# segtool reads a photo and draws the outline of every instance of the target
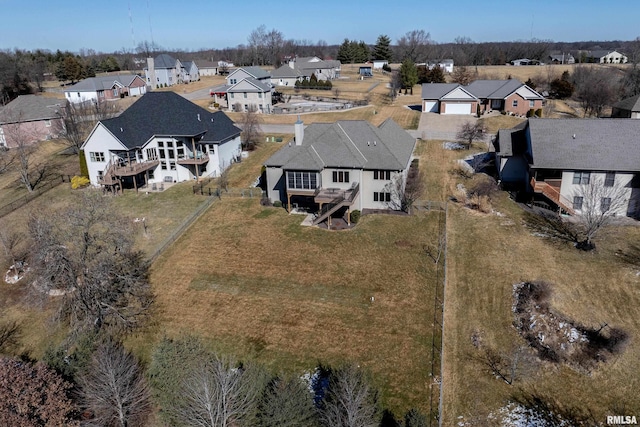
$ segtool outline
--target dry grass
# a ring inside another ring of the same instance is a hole
[[[543,365],[542,369],[511,386],[494,378],[484,366],[472,358],[477,350],[472,346],[471,335],[480,331],[486,344],[503,352],[524,342],[512,325],[514,318],[511,309],[513,284],[528,280],[543,280],[554,284],[551,304],[555,310],[588,327],[597,327],[604,323],[626,330],[635,338],[640,331],[640,322],[634,313],[640,305],[640,295],[637,291],[639,278],[631,270],[614,259],[613,251],[625,241],[638,241],[640,230],[637,226],[615,229],[617,237],[600,241],[598,252],[586,254],[571,247],[553,246],[532,235],[521,225],[521,209],[504,196],[496,208],[505,216],[483,215],[459,207],[451,208],[448,224],[448,282],[446,295],[445,332],[444,412],[446,425],[451,425],[461,416],[468,420],[485,417],[488,412],[495,412],[520,388],[537,393],[565,408],[589,409],[599,421],[616,408],[640,408],[640,396],[632,391],[640,389],[640,377],[634,374],[640,370],[640,343],[635,339],[622,355],[597,367],[590,376],[564,366]]]
[[[497,133],[501,129],[509,129],[514,127],[524,121],[524,119],[513,116],[503,115],[495,115],[487,117],[483,117],[479,120],[485,127],[489,133],[493,134]]]
[[[282,209],[261,207],[255,199],[224,199],[217,203],[154,265],[152,279],[158,298],[157,326],[133,345],[147,356],[151,345],[164,335],[175,336],[197,334],[212,342],[221,350],[235,353],[244,359],[256,359],[271,366],[273,370],[299,371],[312,369],[320,361],[334,364],[346,360],[353,360],[370,369],[382,390],[384,402],[398,412],[414,405],[423,408],[429,380],[427,370],[430,351],[430,324],[432,303],[431,264],[426,262],[422,248],[429,243],[437,224],[436,215],[412,216],[365,216],[353,231],[331,232],[299,226],[304,217],[288,214]]]

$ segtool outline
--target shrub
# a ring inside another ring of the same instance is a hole
[[[502,114],[500,115],[506,115],[507,112],[504,110],[503,109],[500,113]]]
[[[85,153],[84,154],[84,150],[80,150],[79,153],[80,171],[80,175],[85,177],[89,176]]]
[[[89,185],[90,181],[86,176],[74,176],[71,180],[71,185],[72,189],[76,189],[84,187],[88,185]]]
[[[535,116],[539,117],[540,119],[542,116],[542,109],[540,108],[536,110],[535,111]]]
[[[267,197],[262,197],[260,201],[261,206],[272,206],[272,204],[269,198]]]
[[[350,221],[351,223],[356,224],[358,223],[361,216],[361,211],[359,210],[355,210],[351,212],[350,217]]]
[[[282,207],[282,202],[278,200],[277,200],[273,202],[273,206],[278,208]]]
[[[529,109],[526,114],[526,117],[533,117],[535,115],[535,111],[532,107],[532,109]]]
[[[384,71],[391,72],[391,67],[387,64],[383,64],[382,68]]]

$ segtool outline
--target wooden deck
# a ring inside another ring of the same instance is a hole
[[[550,179],[543,181],[537,181],[533,177],[530,182],[534,192],[542,194],[555,203],[560,208],[571,215],[576,214],[572,207],[572,202],[568,200],[560,193],[561,179]]]

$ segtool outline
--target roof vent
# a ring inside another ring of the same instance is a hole
[[[200,115],[198,112],[197,116],[197,120],[200,121],[201,121]]]
[[[576,135],[575,132],[572,136],[573,139],[576,139]]]
[[[377,144],[377,143],[374,139],[373,145],[376,146]]]
[[[123,128],[121,126],[120,131],[123,132]]]
[[[367,146],[370,146],[370,141],[367,141]]]

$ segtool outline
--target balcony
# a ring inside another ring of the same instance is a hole
[[[106,175],[109,176],[134,176],[153,168],[157,167],[159,163],[159,160],[151,160],[139,162],[135,161],[130,163],[122,164],[115,164],[111,167]]]
[[[198,152],[195,154],[189,153],[183,156],[178,157],[177,163],[183,165],[201,165],[207,163],[209,160],[209,156],[202,152]]]
[[[533,188],[534,192],[542,194],[557,205],[562,210],[572,215],[576,213],[575,212],[572,207],[573,203],[570,201],[560,193],[562,179],[549,179],[542,181],[537,181],[533,177],[531,180],[531,187]]]
[[[320,204],[329,203],[333,202],[337,199],[346,200],[352,201],[358,191],[359,186],[355,186],[349,189],[327,188],[318,188],[314,194],[314,202]]]

